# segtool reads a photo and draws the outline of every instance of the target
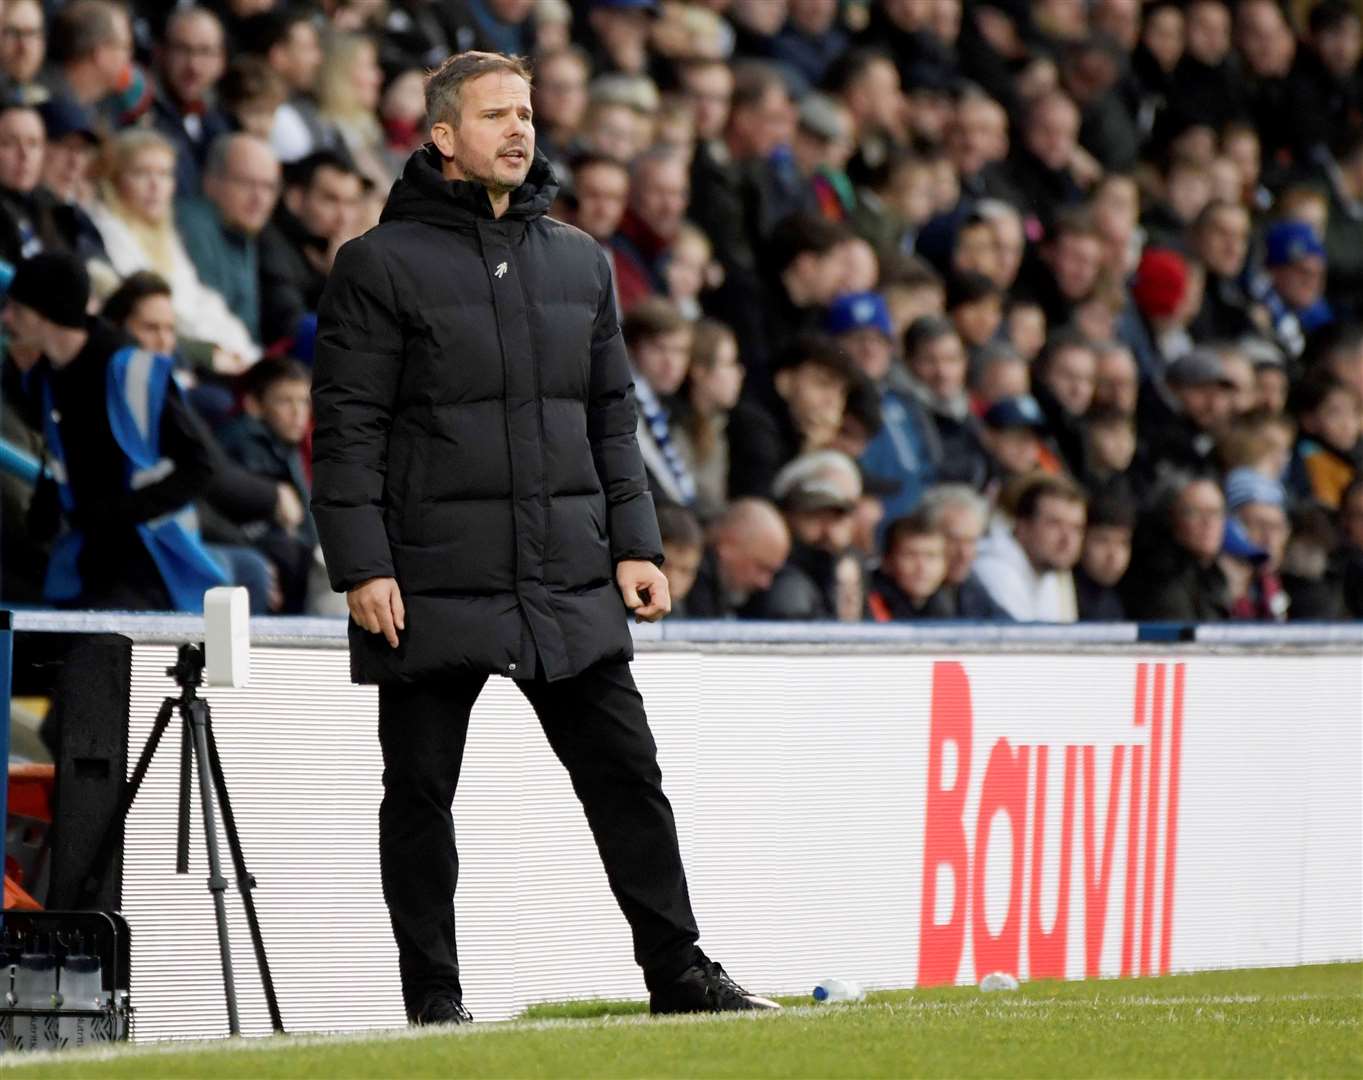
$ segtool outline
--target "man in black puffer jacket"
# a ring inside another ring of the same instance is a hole
[[[452,903],[459,868],[450,814],[472,705],[490,673],[515,678],[571,776],[632,935],[656,1013],[761,1007],[700,952],[670,805],[663,792],[654,743],[627,662],[633,654],[626,609],[651,622],[670,609],[658,531],[636,438],[636,411],[607,260],[590,236],[545,217],[558,188],[546,160],[535,156],[528,73],[519,60],[486,52],[453,56],[427,82],[432,144],[412,155],[376,229],[341,248],[320,307],[316,359],[313,511],[334,589],[348,593],[353,679],[378,685],[385,793],[380,812],[381,876],[397,942],[406,1010],[415,1023],[464,1022]]]

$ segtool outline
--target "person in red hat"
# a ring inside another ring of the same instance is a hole
[[[1146,248],[1138,266],[1131,288],[1133,298],[1159,356],[1159,375],[1173,361],[1190,350],[1193,344],[1186,327],[1201,306],[1203,271],[1200,264],[1191,263],[1180,253],[1169,248]]]

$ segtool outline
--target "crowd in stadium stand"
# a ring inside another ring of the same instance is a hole
[[[0,264],[4,277],[39,252],[66,252],[84,263],[100,328],[171,358],[187,416],[212,447],[193,493],[202,534],[226,579],[249,588],[255,612],[345,613],[345,599],[330,592],[309,515],[310,375],[317,306],[338,248],[378,223],[390,185],[427,137],[423,76],[451,53],[477,48],[531,58],[537,144],[560,182],[552,215],[585,231],[608,252],[639,410],[638,438],[659,513],[675,615],[694,618],[860,620],[1289,620],[1363,618],[1363,24],[1355,0],[326,0],[207,0],[201,5],[101,0],[4,0],[0,16]],[[3,474],[1,594],[7,604],[42,604],[48,545],[67,523],[52,492],[13,471]],[[1,416],[7,448],[43,458],[43,412],[7,343]],[[136,522],[106,517],[89,539],[112,574]],[[120,606],[163,606],[164,592],[124,593]]]

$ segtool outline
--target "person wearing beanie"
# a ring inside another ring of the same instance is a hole
[[[1300,356],[1305,346],[1306,336],[1334,321],[1334,313],[1325,297],[1327,272],[1326,249],[1314,226],[1304,221],[1289,219],[1272,224],[1265,236],[1264,271],[1254,276],[1250,284],[1251,297],[1268,312],[1277,344],[1292,357]]]
[[[49,467],[34,498],[28,527],[35,535],[54,540],[44,588],[44,600],[58,606],[128,610],[201,610],[203,590],[225,583],[224,574],[200,544],[189,503],[206,486],[214,467],[207,435],[190,412],[171,377],[171,360],[137,349],[131,338],[105,320],[87,315],[91,286],[82,262],[67,253],[42,252],[18,263],[2,316],[15,361],[26,376],[27,391],[41,408]]]
[[[1248,588],[1232,605],[1232,617],[1281,621],[1288,617],[1289,598],[1281,580],[1280,574],[1291,528],[1286,508],[1286,493],[1280,482],[1252,468],[1242,467],[1229,471],[1224,484],[1227,513],[1240,526],[1251,543],[1265,554],[1256,567]]]
[[[1175,250],[1162,248],[1147,248],[1143,254],[1131,285],[1132,297],[1155,350],[1156,370],[1146,372],[1151,377],[1159,377],[1171,362],[1191,349],[1192,341],[1186,328],[1200,307],[1203,288],[1203,269]]]

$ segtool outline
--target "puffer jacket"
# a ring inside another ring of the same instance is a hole
[[[468,673],[499,673],[519,679],[569,677],[602,660],[631,657],[631,635],[613,570],[620,559],[662,560],[661,543],[636,439],[636,409],[606,258],[590,236],[544,216],[558,188],[552,170],[539,154],[499,220],[482,186],[443,178],[435,150],[428,146],[411,156],[377,227],[340,249],[320,306],[313,393],[315,410],[313,511],[333,588],[342,592],[372,577],[394,576],[403,594],[407,622],[397,648],[350,622],[351,670],[356,683],[405,681]]]

